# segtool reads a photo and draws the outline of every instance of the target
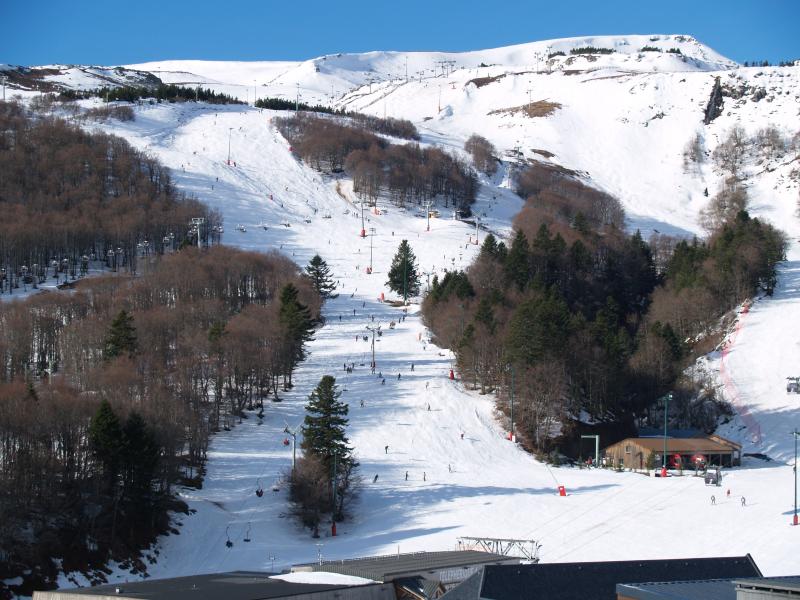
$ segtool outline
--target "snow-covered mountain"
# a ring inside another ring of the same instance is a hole
[[[741,321],[724,354],[710,356],[707,368],[719,374],[723,392],[743,414],[722,432],[745,443],[745,452],[769,454],[773,462],[749,459],[724,480],[733,497],[710,505],[710,491],[695,477],[656,479],[630,473],[548,468],[505,440],[490,398],[477,396],[448,378],[451,354],[431,344],[414,306],[401,324],[397,309],[378,301],[397,242],[408,238],[426,274],[468,265],[477,249],[466,241],[475,229],[459,221],[434,219],[430,234],[415,213],[394,208],[368,217],[377,235],[360,239],[357,201],[347,180],[331,180],[297,162],[270,121],[279,114],[246,106],[140,105],[135,121],[95,126],[123,137],[172,168],[177,185],[222,211],[228,224],[223,242],[257,250],[279,248],[303,265],[317,252],[330,263],[342,285],[340,297],[326,304],[327,325],[319,331],[287,401],[269,408],[263,426],[251,420],[214,438],[204,489],[182,492],[196,514],[179,518],[182,534],[162,539],[152,575],[165,576],[238,569],[265,569],[316,558],[315,541],[286,516],[286,493],[280,484],[270,498],[258,499],[253,492],[259,480],[269,486],[289,464],[292,449],[284,445],[283,427],[300,423],[305,399],[323,374],[335,374],[350,405],[350,437],[368,480],[356,520],[339,526],[340,536],[323,539],[325,559],[399,551],[451,549],[460,535],[529,538],[541,541],[544,561],[648,558],[752,553],[765,575],[796,574],[793,550],[798,532],[789,525],[792,499],[791,430],[800,422],[800,408],[783,388],[800,363],[800,298],[797,277],[800,253],[793,243],[774,299],[761,299]],[[471,133],[485,135],[501,151],[504,166],[495,178],[483,179],[475,210],[492,230],[505,234],[522,202],[510,189],[509,172],[525,159],[546,160],[576,171],[590,183],[620,197],[634,229],[691,235],[703,233],[697,216],[727,177],[709,157],[736,124],[750,137],[772,125],[788,140],[800,130],[800,67],[743,68],[686,35],[577,37],[466,53],[395,52],[331,55],[301,62],[167,61],[126,66],[121,72],[149,73],[166,82],[207,87],[243,98],[277,96],[414,121],[425,144],[439,144],[459,153]],[[796,214],[800,177],[797,147],[768,155],[749,142],[742,172],[754,212],[798,239],[800,227]],[[373,314],[377,323],[399,322],[379,342],[378,366],[387,380],[384,385],[363,366],[346,375],[342,363],[367,363],[368,345],[360,337]],[[90,68],[72,67],[47,79],[69,87],[93,87]],[[726,91],[720,116],[704,126],[703,113],[717,77]],[[684,150],[699,135],[704,161],[687,165]],[[610,49],[610,53],[571,54],[585,47]],[[556,494],[556,484],[565,484],[570,494],[564,499]],[[229,140],[236,165],[225,164]],[[758,423],[761,437],[754,438],[749,423]],[[240,543],[246,531],[253,542]]]

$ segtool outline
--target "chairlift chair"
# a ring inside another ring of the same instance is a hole
[[[233,543],[230,538],[229,535],[229,526],[230,528],[229,524],[226,528],[226,540],[225,544],[228,549],[229,547],[229,549],[233,547]]]
[[[264,497],[263,496],[264,492],[259,478],[257,481],[257,488],[255,492],[258,498]]]
[[[251,524],[248,522],[247,530],[244,539],[243,537],[243,542],[249,542],[251,541],[250,534],[251,528]]]

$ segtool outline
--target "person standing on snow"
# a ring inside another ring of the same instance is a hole
[[[389,446],[387,444],[385,447],[385,454],[388,454],[388,450]]]

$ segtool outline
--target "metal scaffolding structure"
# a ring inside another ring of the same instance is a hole
[[[542,545],[535,540],[529,539],[519,539],[463,536],[458,538],[458,544],[459,550],[468,550],[475,549],[505,556],[516,556],[535,563],[539,562],[538,552]]]

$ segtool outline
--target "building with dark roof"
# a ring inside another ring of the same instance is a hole
[[[789,577],[733,579],[695,581],[656,582],[617,585],[617,600],[779,600],[790,598],[794,600],[800,597],[800,577],[791,576]]]
[[[396,596],[392,585],[377,583],[361,585],[337,585],[310,583],[295,583],[270,578],[268,573],[238,571],[226,573],[211,574],[165,579],[156,579],[91,587],[34,592],[33,600],[247,600],[395,600]]]
[[[443,596],[447,600],[517,600],[523,598],[527,600],[617,600],[617,584],[627,583],[660,582],[761,577],[761,573],[750,555],[740,557],[570,563],[542,563],[526,565],[489,565]]]
[[[617,600],[736,600],[736,585],[734,579],[716,579],[714,580],[689,581],[630,583],[618,584],[616,588]]]
[[[394,582],[416,578],[422,578],[434,584],[418,581],[417,585],[425,594],[433,592],[434,596],[423,596],[427,598],[438,598],[436,590],[440,584],[443,590],[449,589],[462,582],[483,567],[489,565],[516,565],[520,563],[521,558],[471,550],[462,551],[422,552],[328,561],[295,565],[291,568],[291,572],[320,571],[357,576],[380,582]],[[410,593],[410,586],[402,590],[403,586],[396,583],[399,598],[402,593]]]

